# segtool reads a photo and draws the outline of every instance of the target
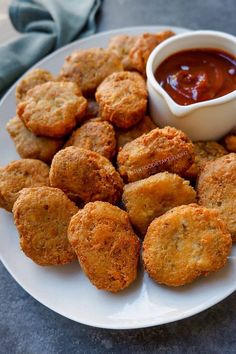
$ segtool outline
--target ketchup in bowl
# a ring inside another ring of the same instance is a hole
[[[155,71],[155,78],[162,87],[172,98],[178,105],[189,105],[195,103],[209,100],[223,96],[235,90],[236,88],[236,57],[234,57],[228,53],[222,51],[211,49],[192,49],[194,50],[189,50],[178,52],[165,59]]]

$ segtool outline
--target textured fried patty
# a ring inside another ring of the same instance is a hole
[[[132,224],[137,228],[140,233],[144,236],[149,225],[153,219],[163,214],[170,209],[180,205],[192,203],[196,201],[196,192],[190,185],[188,181],[186,181],[177,175],[166,172],[163,172],[138,181],[127,184],[124,188],[124,192],[122,198],[129,215]]]
[[[120,35],[112,36],[109,42],[109,49],[115,52],[120,58],[122,62],[125,71],[126,70],[130,70],[134,69],[132,63],[132,62],[129,56],[130,51],[134,45],[137,39],[137,36],[134,36],[122,34]]]
[[[102,81],[108,76],[114,72],[123,71],[123,66],[119,57],[112,51],[108,49],[98,48],[90,48],[76,51],[67,57],[63,66],[60,73],[60,79],[64,80],[73,81],[77,83],[85,96],[91,96]]]
[[[76,253],[82,268],[90,280],[97,288],[113,292],[117,292],[127,287],[136,279],[140,245],[139,241],[132,229],[127,213],[118,208],[108,203],[97,201],[98,202],[89,203],[72,218],[68,232],[68,238]]]
[[[41,85],[38,85],[27,92],[25,99],[18,104],[17,109],[17,113],[20,119],[23,121],[27,128],[37,135],[55,138],[62,137],[69,133],[76,125],[79,122],[83,119],[87,108],[87,100],[82,96],[79,88],[74,82],[48,82]]]
[[[85,202],[100,200],[107,201],[113,204],[116,204],[120,198],[123,190],[123,182],[119,174],[112,165],[108,159],[95,152],[73,146],[71,146],[58,152],[53,158],[50,173],[50,182],[52,186],[62,189],[71,199],[77,202],[81,200]]]
[[[197,185],[197,189],[199,201],[200,204],[206,207],[217,209],[217,210],[222,218],[225,221],[234,241],[236,241],[236,153],[231,153],[206,164],[199,177]]]
[[[76,258],[74,251],[68,241],[67,234],[68,226],[72,216],[79,210],[75,205],[61,190],[48,187],[39,187],[37,188],[29,188],[23,189],[13,208],[14,220],[20,236],[20,246],[24,253],[36,263],[43,266],[65,264],[69,263]]]
[[[199,174],[201,170],[204,166],[206,162],[211,161],[226,154],[227,154],[227,152],[222,145],[221,145],[214,141],[207,141],[203,142],[196,142],[192,144],[194,144],[195,160],[193,164],[186,172],[185,176],[188,178],[192,179],[196,179]]]
[[[6,125],[8,133],[9,133],[15,144],[17,151],[22,158],[29,158],[38,159],[43,161],[47,163],[50,163],[52,159],[55,154],[62,146],[64,141],[61,139],[56,139],[44,137],[40,137],[35,135],[25,127],[24,123],[16,116],[8,121],[7,125]]]
[[[73,132],[72,135],[67,142],[65,146],[74,146],[78,147],[97,152],[108,159],[110,159],[115,155],[116,149],[116,139],[115,132],[112,125],[106,121],[100,121],[95,119],[91,119],[84,124]]]
[[[121,129],[116,127],[115,130],[116,131],[117,145],[118,149],[123,147],[125,144],[130,142],[144,134],[148,133],[149,132],[157,127],[154,123],[149,116],[145,116],[144,118],[139,121],[136,125],[128,129]]]
[[[137,36],[136,40],[129,52],[129,59],[131,63],[130,65],[132,66],[133,70],[137,70],[138,71],[145,77],[146,77],[146,67],[147,61],[149,57],[154,48],[166,39],[174,35],[175,33],[171,31],[167,30],[159,33],[144,33]]]
[[[124,179],[130,182],[136,181],[142,179],[159,172],[167,171],[178,174],[183,175],[186,170],[191,166],[194,160],[194,153],[193,144],[185,134],[181,131],[171,127],[166,127],[162,129],[157,128],[152,130],[148,133],[143,135],[129,143],[127,143],[119,153],[117,159],[119,172]]]
[[[207,275],[211,272],[217,271],[225,265],[231,249],[232,242],[231,237],[224,222],[215,210],[207,209],[196,204],[176,207],[160,217],[155,219],[149,227],[143,243],[143,261],[145,269],[151,278],[158,283],[170,286],[180,286],[191,282],[198,277],[202,275]]]
[[[29,90],[36,86],[44,83],[49,81],[53,81],[54,80],[53,76],[49,71],[42,69],[33,69],[23,77],[17,85],[16,90],[16,101],[19,102],[23,100]]]
[[[41,161],[33,159],[22,159],[20,160],[13,161],[4,167],[0,168],[0,207],[5,209],[8,211],[12,211],[13,205],[17,199],[20,191],[24,188],[30,187],[47,186],[49,185],[49,168],[46,164]]]
[[[227,135],[224,140],[225,142],[226,147],[228,151],[233,152],[235,152],[236,154],[236,132],[233,133],[228,135]]]
[[[96,92],[96,100],[99,104],[100,114],[102,118],[109,121],[116,126],[122,128],[127,129],[133,126],[143,119],[147,108],[147,92],[145,82],[141,76],[141,75],[135,72],[123,71],[122,72],[114,73],[109,76],[101,83]]]

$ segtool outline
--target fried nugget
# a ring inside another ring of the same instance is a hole
[[[127,71],[134,69],[132,63],[131,58],[130,60],[129,53],[130,51],[134,45],[137,39],[137,36],[134,36],[122,34],[121,35],[117,35],[112,37],[109,41],[109,49],[115,52],[120,58],[124,68],[124,70],[129,70]]]
[[[194,160],[194,155],[193,144],[183,132],[172,127],[166,127],[162,129],[157,128],[125,145],[121,151],[118,154],[117,163],[118,161],[118,169],[121,175],[126,181],[133,182],[150,176],[159,172],[167,171],[178,174],[183,175],[186,170],[191,166]]]
[[[50,173],[50,180],[51,186],[62,189],[71,199],[77,202],[81,200],[85,202],[100,200],[109,202],[115,205],[119,200],[123,190],[123,182],[119,174],[112,165],[108,159],[95,152],[73,146],[60,150],[53,158]]]
[[[122,147],[127,143],[128,143],[132,141],[140,136],[149,132],[157,127],[154,123],[149,116],[146,116],[134,126],[131,128],[127,130],[118,128],[115,128],[116,135],[117,141],[117,145],[118,149]]]
[[[133,231],[127,214],[126,212],[106,202],[96,201],[98,202],[89,203],[72,218],[68,230],[68,238],[76,253],[82,268],[89,279],[98,289],[102,289],[107,291],[116,292],[120,291],[127,287],[136,279],[139,255],[140,244],[138,238]]]
[[[146,77],[146,67],[147,61],[150,55],[154,48],[166,39],[174,35],[175,35],[175,33],[169,30],[155,34],[151,33],[145,33],[138,36],[137,39],[134,44],[129,53],[129,58],[131,62],[132,68],[133,68],[138,71],[145,77]]]
[[[34,87],[40,84],[46,83],[46,82],[54,80],[53,76],[49,71],[42,69],[33,69],[22,78],[19,82],[16,87],[16,100],[18,103],[24,99],[26,95],[27,92]]]
[[[186,171],[185,177],[192,179],[197,179],[195,178],[199,175],[200,171],[204,166],[206,162],[211,161],[226,154],[227,154],[227,152],[222,145],[221,145],[214,141],[207,141],[205,142],[196,142],[194,143],[195,161],[191,167]]]
[[[97,89],[95,96],[100,108],[100,114],[102,118],[109,121],[116,126],[124,129],[129,128],[135,125],[144,117],[147,106],[147,93],[145,81],[143,79],[139,74],[135,72],[124,71],[122,72],[114,73],[106,78]]]
[[[4,167],[0,168],[0,207],[5,209],[11,212],[14,204],[18,197],[20,191],[24,188],[30,187],[47,186],[49,185],[49,168],[46,164],[41,161],[33,159],[21,159],[10,163]]]
[[[195,203],[196,199],[196,191],[190,186],[189,182],[183,179],[177,175],[166,172],[162,172],[142,180],[141,180],[127,184],[124,188],[124,192],[122,198],[130,218],[131,222],[139,232],[144,236],[148,227],[153,220],[155,218],[163,214],[174,207],[185,204]]]
[[[76,257],[75,252],[68,241],[67,234],[68,226],[72,216],[77,213],[78,209],[72,201],[68,199],[66,195],[59,189],[47,187],[38,187],[36,188],[27,188],[22,190],[19,197],[14,205],[13,209],[14,221],[20,236],[20,246],[24,253],[36,263],[43,266],[66,264],[72,262]]]
[[[143,261],[145,269],[153,280],[158,283],[176,287],[190,283],[199,276],[208,274],[219,270],[225,265],[232,246],[232,242],[231,237],[224,222],[215,210],[211,210],[194,204],[176,207],[160,217],[155,219],[149,227],[143,243]]]
[[[66,147],[70,146],[74,146],[78,147],[97,152],[108,159],[111,159],[114,155],[116,151],[116,141],[115,132],[111,124],[105,121],[90,120],[81,126],[81,127],[74,131],[72,135],[67,142],[65,146]]]
[[[199,202],[203,206],[216,209],[221,217],[226,223],[229,231],[232,235],[233,241],[236,241],[236,154],[231,153],[206,164],[199,176],[197,187]]]
[[[10,119],[6,125],[8,133],[9,133],[15,144],[17,151],[22,158],[29,158],[38,159],[43,161],[47,163],[50,163],[53,157],[58,150],[62,147],[63,143],[63,139],[56,139],[41,137],[36,136],[26,128],[24,124],[18,117],[13,117],[15,118]]]
[[[60,79],[63,80],[73,81],[77,83],[85,96],[89,96],[93,94],[100,83],[108,76],[114,72],[121,71],[123,70],[123,66],[121,62],[119,57],[112,51],[107,49],[99,48],[91,48],[73,52],[72,54],[67,57],[63,66],[60,73]]]
[[[235,152],[236,154],[236,131],[231,134],[227,135],[224,140],[227,150],[231,152]]]
[[[62,137],[70,132],[76,125],[79,122],[83,119],[87,108],[87,101],[81,94],[80,90],[76,84],[71,82],[49,82],[37,86],[28,91],[24,100],[17,105],[17,113],[19,117],[30,131],[37,135],[55,138]]]

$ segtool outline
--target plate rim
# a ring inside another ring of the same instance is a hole
[[[141,329],[160,326],[163,325],[179,321],[192,317],[208,309],[221,302],[232,294],[236,291],[236,286],[231,288],[223,295],[216,298],[211,299],[203,304],[195,308],[195,311],[190,310],[186,311],[183,315],[175,315],[170,319],[157,322],[156,320],[152,320],[145,324],[140,324],[136,323],[123,325],[114,324],[99,324],[95,322],[89,321],[79,321],[74,316],[66,315],[53,307],[46,304],[46,302],[40,299],[36,296],[32,294],[31,290],[27,290],[27,287],[23,286],[19,283],[14,274],[9,268],[7,264],[3,261],[0,253],[0,259],[2,263],[8,272],[21,288],[29,294],[34,299],[47,308],[60,315],[74,322],[88,326],[98,328],[104,329],[119,330],[130,330]]]
[[[128,322],[123,325],[116,323],[100,324],[93,320],[81,321],[74,317],[61,312],[60,310],[54,308],[53,306],[47,305],[46,301],[42,300],[27,287],[17,280],[17,277],[5,260],[0,249],[0,260],[8,272],[19,285],[23,289],[38,302],[58,314],[75,322],[85,325],[98,328],[117,330],[139,329],[163,325],[188,318],[200,313],[209,308],[222,301],[233,293],[236,289],[236,284],[222,295],[205,302],[199,306],[194,308],[194,310],[188,310],[181,314],[174,315],[168,320],[148,320],[144,323]],[[15,88],[17,84],[26,73],[34,68],[39,66],[49,59],[51,59],[72,46],[86,42],[91,39],[95,39],[100,37],[118,34],[132,31],[137,32],[157,31],[167,29],[171,29],[174,31],[193,31],[190,29],[181,27],[164,25],[159,26],[157,25],[147,26],[135,26],[112,29],[107,31],[103,31],[81,39],[76,40],[60,48],[40,60],[31,67],[9,88],[0,101],[0,107],[4,105],[5,101]]]

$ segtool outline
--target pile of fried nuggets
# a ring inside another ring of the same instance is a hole
[[[17,115],[7,123],[7,129],[22,159],[15,161],[0,169],[0,207],[13,212],[15,224],[20,236],[20,246],[24,253],[40,266],[66,264],[78,259],[83,270],[93,284],[100,289],[116,292],[128,287],[136,278],[142,239],[142,259],[145,270],[154,281],[170,286],[180,286],[191,282],[201,275],[206,275],[223,267],[231,250],[232,243],[236,238],[236,134],[228,135],[223,142],[193,142],[182,132],[172,127],[158,128],[147,114],[147,95],[145,79],[145,68],[148,57],[153,48],[174,33],[168,31],[156,34],[147,33],[137,36],[119,35],[111,38],[108,49],[95,48],[76,51],[67,57],[58,78],[43,69],[32,70],[18,84],[16,92],[17,106]]]

